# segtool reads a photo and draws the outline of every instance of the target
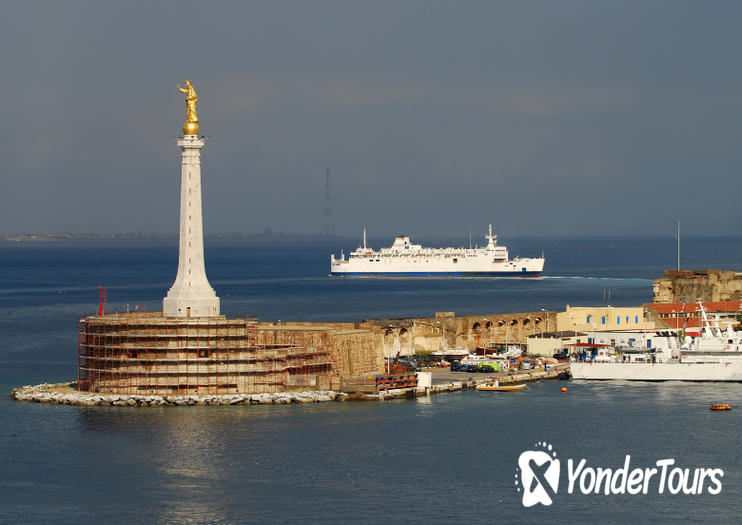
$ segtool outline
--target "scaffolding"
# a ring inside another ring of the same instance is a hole
[[[78,389],[85,391],[108,393],[155,395],[194,394],[269,393],[304,387],[317,388],[331,384],[335,368],[333,353],[329,347],[327,334],[316,333],[310,337],[298,338],[287,332],[275,337],[271,343],[259,342],[259,325],[256,319],[227,319],[223,316],[210,318],[167,318],[155,313],[130,313],[111,315],[80,317],[78,331]]]

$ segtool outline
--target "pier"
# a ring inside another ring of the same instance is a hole
[[[381,400],[405,397],[416,397],[447,392],[453,392],[476,389],[478,385],[490,384],[497,380],[500,385],[517,384],[557,378],[562,372],[569,371],[569,363],[561,363],[543,371],[536,370],[518,371],[514,373],[477,374],[473,373],[452,372],[446,368],[423,369],[432,374],[432,384],[428,387],[419,387],[415,389],[400,389],[383,391],[364,398]]]

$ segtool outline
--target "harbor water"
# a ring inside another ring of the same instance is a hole
[[[542,381],[519,393],[460,392],[407,401],[218,407],[81,407],[19,403],[0,397],[0,523],[166,522],[171,523],[445,523],[458,522],[663,523],[667,522],[730,523],[741,514],[742,460],[735,450],[740,424],[742,385]],[[564,309],[564,305],[634,305],[652,301],[652,280],[676,265],[674,239],[507,239],[511,254],[547,256],[543,279],[446,278],[426,279],[329,278],[329,253],[355,249],[355,240],[224,239],[206,242],[207,273],[227,316],[257,314],[264,320],[333,321],[432,315],[437,311],[455,311],[457,315]],[[176,241],[129,240],[125,241],[78,241],[0,244],[0,391],[7,393],[18,385],[75,380],[77,315],[96,312],[99,284],[108,291],[108,311],[157,310],[176,273]],[[615,470],[624,466],[628,454],[632,468],[656,467],[657,460],[673,459],[677,468],[722,469],[720,494],[659,493],[656,478],[646,494],[583,494],[580,490],[568,491],[568,461]],[[547,442],[561,462],[561,477],[551,505],[524,506],[519,459],[520,453],[540,447]],[[683,268],[742,268],[741,239],[687,239],[683,246]],[[709,411],[710,403],[731,402],[735,410],[719,413]],[[389,242],[371,239],[375,248]]]

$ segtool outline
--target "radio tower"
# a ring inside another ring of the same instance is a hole
[[[327,236],[335,236],[336,234],[332,218],[331,193],[329,167],[326,171],[325,186],[325,199],[323,213],[323,222],[320,234]]]

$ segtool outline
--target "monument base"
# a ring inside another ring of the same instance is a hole
[[[214,317],[220,315],[220,298],[215,296],[206,298],[202,297],[196,298],[178,297],[169,293],[163,300],[163,313],[165,317]]]

